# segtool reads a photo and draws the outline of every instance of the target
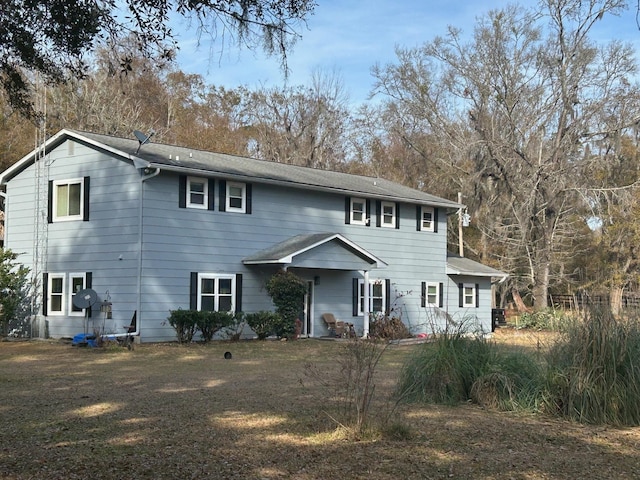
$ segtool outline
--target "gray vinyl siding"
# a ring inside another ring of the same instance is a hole
[[[420,281],[443,281],[446,257],[446,215],[440,212],[438,233],[416,231],[415,205],[400,204],[400,229],[376,227],[374,217],[369,226],[345,224],[345,197],[340,195],[277,187],[257,183],[252,185],[252,214],[219,212],[219,182],[216,182],[216,204],[214,210],[179,208],[178,175],[162,173],[145,183],[142,311],[145,325],[154,325],[153,331],[143,326],[145,340],[161,340],[173,335],[171,328],[163,324],[171,309],[189,309],[189,272],[225,274],[243,273],[243,310],[247,312],[274,308],[263,287],[274,268],[256,265],[246,266],[241,263],[243,258],[298,234],[325,232],[340,233],[390,265],[386,268],[370,271],[370,278],[392,279],[392,294],[389,302],[396,303],[405,323],[418,324],[420,319]],[[362,330],[363,318],[352,316],[352,279],[361,275],[356,271],[327,270],[317,271],[294,269],[307,280],[319,276],[320,284],[314,287],[314,332],[324,334],[325,327],[320,317],[321,313],[332,312],[338,318],[355,324],[358,330]],[[318,255],[324,246],[308,256]]]
[[[110,156],[78,144],[70,148],[67,141],[48,154],[46,158],[48,165],[48,180],[57,180],[90,177],[90,221],[79,220],[48,223],[47,228],[48,247],[46,251],[46,265],[42,270],[47,272],[67,274],[65,291],[68,295],[68,273],[92,272],[92,287],[103,300],[108,292],[113,304],[113,320],[105,319],[99,310],[99,305],[94,307],[89,328],[104,326],[108,331],[114,329],[120,334],[124,325],[129,323],[137,302],[139,188],[139,175],[131,163]],[[34,167],[30,166],[11,180],[7,186],[7,194],[10,199],[7,215],[7,248],[24,253],[19,259],[27,266],[32,267],[33,251],[35,182],[33,177]],[[70,337],[84,330],[83,316],[68,316],[68,297],[65,315],[47,315],[48,330],[53,337]]]
[[[453,319],[474,314],[485,329],[490,329],[490,282],[488,278],[449,278],[446,274],[446,244],[447,216],[444,208],[439,209],[437,233],[416,231],[416,204],[399,202],[399,228],[377,227],[375,202],[372,198],[370,226],[345,224],[345,195],[252,182],[251,214],[220,212],[220,177],[215,178],[214,209],[180,208],[178,174],[165,171],[142,182],[133,162],[76,143],[70,149],[67,141],[48,154],[49,180],[90,177],[90,220],[48,223],[48,249],[46,271],[54,273],[92,272],[92,287],[102,300],[108,294],[113,305],[113,319],[105,321],[105,329],[119,334],[137,309],[142,342],[175,340],[175,331],[166,323],[171,309],[190,309],[190,272],[242,275],[242,311],[249,312],[274,308],[263,286],[278,267],[271,265],[243,265],[242,259],[297,235],[312,233],[338,233],[386,263],[387,267],[369,271],[370,279],[391,280],[391,294],[387,302],[414,333],[431,330],[435,318],[421,304],[421,282],[444,283],[444,309]],[[362,333],[364,318],[352,315],[353,278],[361,278],[365,264],[345,250],[326,244],[296,258],[300,267],[291,269],[308,281],[318,280],[314,288],[312,333],[317,337],[328,333],[320,314],[331,311],[338,319],[354,324],[358,333]],[[32,164],[7,182],[6,247],[23,254],[19,259],[27,266],[31,265],[34,227],[34,169]],[[82,331],[82,320],[76,317],[50,315],[47,319],[52,337],[69,337]],[[480,283],[480,307],[472,313],[458,307],[458,282]],[[95,307],[92,321],[99,326],[105,317]],[[327,259],[322,269],[302,268],[315,264],[325,254]]]

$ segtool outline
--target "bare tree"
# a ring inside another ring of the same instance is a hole
[[[589,39],[590,29],[603,15],[618,12],[625,6],[623,1],[546,0],[544,12],[534,12],[512,7],[492,12],[479,20],[471,40],[467,42],[459,30],[450,27],[447,37],[437,38],[418,49],[398,50],[399,64],[374,68],[378,91],[388,97],[387,110],[397,117],[396,134],[403,135],[409,145],[424,157],[424,171],[435,165],[447,169],[452,177],[459,179],[480,233],[481,243],[488,245],[499,266],[512,274],[513,286],[531,296],[535,307],[546,307],[550,284],[570,252],[570,240],[577,227],[577,210],[586,207],[577,191],[587,179],[582,174],[585,165],[598,160],[589,145],[623,130],[640,118],[640,106],[634,97],[628,95],[636,70],[632,49],[618,42],[599,47]],[[426,134],[438,140],[441,152],[450,152],[447,156],[433,157],[423,140]]]
[[[343,169],[347,156],[347,140],[350,118],[342,82],[335,74],[314,73],[312,86],[308,88],[303,86],[266,89],[256,91],[252,95],[246,110],[246,123],[251,130],[253,138],[250,147],[250,153],[257,157],[279,162],[326,169]]]

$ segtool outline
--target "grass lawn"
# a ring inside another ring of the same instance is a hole
[[[305,374],[305,364],[310,361],[325,375],[338,375],[336,361],[343,343],[301,339],[294,342],[249,342],[183,346],[172,344],[137,345],[135,350],[76,348],[60,342],[0,342],[0,478],[5,479],[232,479],[546,479],[618,479],[640,478],[640,428],[617,429],[601,426],[586,426],[539,416],[488,411],[472,404],[453,407],[426,405],[401,406],[395,413],[396,420],[411,426],[412,435],[397,439],[378,437],[355,442],[340,434],[330,417],[337,408],[331,391]],[[376,416],[385,411],[382,399],[391,391],[403,361],[417,346],[395,346],[387,348],[378,367],[375,396],[382,402],[373,407]],[[515,333],[505,329],[496,336],[498,343],[543,349],[548,339],[543,335]],[[233,358],[225,361],[224,352],[231,351]]]

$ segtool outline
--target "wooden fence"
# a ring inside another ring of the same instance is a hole
[[[549,297],[549,304],[555,308],[568,310],[573,309],[579,309],[591,306],[610,306],[610,297],[607,295],[589,295],[577,294],[575,295],[554,295]],[[622,308],[633,309],[640,309],[640,295],[623,295],[622,300]]]

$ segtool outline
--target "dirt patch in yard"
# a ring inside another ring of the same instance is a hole
[[[507,479],[640,478],[640,428],[619,429],[575,424],[539,416],[487,411],[471,404],[454,407],[402,405],[395,413],[395,420],[410,426],[411,434],[397,441],[380,436],[356,442],[340,435],[329,415],[337,405],[327,389],[305,377],[305,364],[310,361],[330,375],[336,368],[341,343],[304,340],[292,342],[249,342],[183,346],[172,344],[136,346],[135,350],[78,348],[57,342],[0,342],[0,479],[137,479],[215,478],[220,479]],[[391,392],[403,361],[418,346],[389,346],[380,364],[376,384],[377,398],[382,399]],[[524,343],[521,333],[506,330],[495,334],[495,341],[539,347],[537,338]],[[226,351],[233,353],[232,360],[223,358]]]

